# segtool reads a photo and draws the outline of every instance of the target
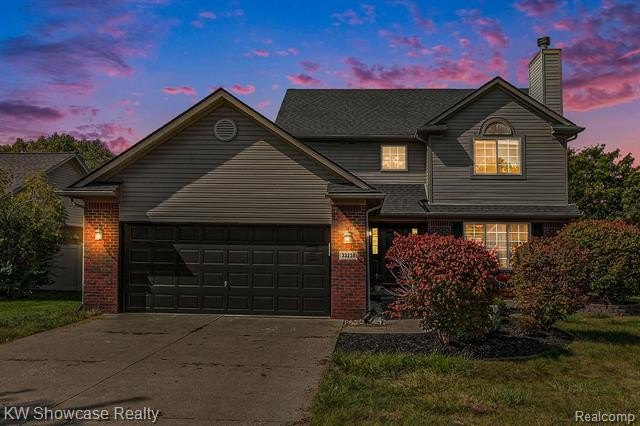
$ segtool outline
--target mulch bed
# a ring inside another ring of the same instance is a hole
[[[344,332],[339,335],[335,351],[346,352],[391,353],[426,354],[437,353],[447,355],[462,355],[477,359],[494,359],[525,358],[540,355],[556,346],[569,343],[573,340],[573,336],[558,329],[526,335],[519,334],[511,324],[504,324],[499,330],[481,341],[469,342],[452,341],[449,345],[444,347],[439,344],[433,334],[425,333],[408,333],[400,334],[378,333],[356,333]]]

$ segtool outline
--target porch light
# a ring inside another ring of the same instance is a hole
[[[100,241],[103,240],[103,230],[100,226],[96,228],[95,233],[95,239],[96,241]]]
[[[346,244],[351,244],[355,241],[353,239],[353,235],[350,231],[346,231],[343,235],[343,243]]]

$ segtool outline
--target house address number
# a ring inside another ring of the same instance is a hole
[[[341,260],[349,261],[353,261],[357,260],[359,255],[358,251],[339,251],[338,255],[339,253],[338,259]]]

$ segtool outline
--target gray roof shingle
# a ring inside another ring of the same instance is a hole
[[[75,153],[55,153],[33,152],[9,153],[3,151],[0,155],[0,169],[8,172],[11,176],[12,180],[8,191],[14,191],[21,186],[24,182],[25,177],[37,171],[47,172],[59,165],[74,157]]]
[[[386,195],[380,213],[382,215],[424,215],[425,211],[421,204],[427,198],[426,194],[425,185],[421,184],[379,184],[375,187]]]
[[[276,119],[278,125],[296,137],[343,136],[385,136],[408,137],[413,136],[417,128],[423,125],[431,118],[444,111],[475,91],[475,89],[288,89]]]

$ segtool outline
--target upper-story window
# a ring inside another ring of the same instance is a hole
[[[381,171],[407,171],[407,145],[381,145]]]
[[[474,174],[479,175],[522,175],[522,152],[521,139],[514,136],[512,128],[506,120],[498,119],[491,119],[484,123],[481,129],[481,135],[473,141],[474,169]]]

